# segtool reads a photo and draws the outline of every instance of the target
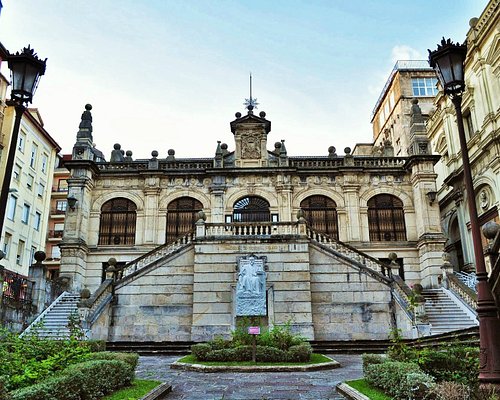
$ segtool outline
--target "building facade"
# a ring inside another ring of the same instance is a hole
[[[26,275],[33,260],[34,253],[39,250],[45,250],[45,245],[50,205],[50,189],[52,185],[53,173],[57,154],[60,150],[59,146],[43,127],[43,123],[37,109],[28,109],[23,116],[19,134],[11,180],[5,220],[2,235],[2,251],[6,254],[3,263],[4,267],[13,272]],[[15,115],[14,107],[8,105],[4,110],[3,134],[6,142],[9,144]]]
[[[67,208],[68,184],[69,172],[64,165],[67,160],[71,159],[71,155],[63,155],[57,157],[57,164],[54,170],[51,191],[50,210],[49,215],[47,235],[47,240],[45,250],[47,257],[44,263],[47,269],[48,277],[52,282],[59,276],[61,253],[60,254],[59,243],[63,238],[65,216]]]
[[[400,275],[402,284],[421,283],[427,287],[438,286],[444,240],[440,230],[438,206],[428,201],[427,192],[436,190],[433,166],[438,157],[423,152],[407,157],[373,155],[355,156],[348,147],[340,157],[330,147],[328,155],[316,157],[289,157],[283,139],[269,151],[267,141],[272,127],[264,112],[255,115],[250,105],[245,116],[238,112],[230,125],[234,138],[234,151],[226,144],[217,143],[214,158],[178,159],[172,149],[163,158],[154,150],[150,159],[134,160],[116,144],[108,163],[93,145],[91,106],[86,105],[71,160],[65,163],[69,170],[68,195],[77,201],[66,213],[64,236],[61,242],[61,277],[69,280],[69,290],[76,292],[87,289],[92,293],[90,311],[93,336],[113,341],[132,340],[205,340],[217,334],[227,335],[235,325],[235,290],[238,279],[237,261],[246,257],[265,257],[267,313],[265,319],[269,325],[291,322],[293,328],[311,339],[386,339],[397,323],[410,336],[411,324],[402,313],[391,278],[392,271]],[[109,282],[106,273],[109,258],[115,258],[113,301],[104,301]],[[413,129],[419,130],[424,124],[416,115]]]
[[[500,34],[498,23],[500,17],[499,0],[491,0],[479,18],[470,19],[470,28],[466,39],[468,51],[464,66],[466,89],[463,95],[462,106],[464,122],[472,171],[478,212],[481,226],[490,221],[499,222],[498,209],[500,194],[500,158],[500,143],[498,139],[500,131]],[[473,249],[469,223],[468,207],[465,201],[463,182],[463,172],[455,108],[441,89],[435,99],[435,111],[428,121],[427,128],[433,151],[442,156],[435,169],[438,174],[438,196],[441,212],[442,227],[447,238],[446,250],[450,253],[452,263],[456,270],[469,272],[475,270]]]
[[[395,156],[407,156],[412,154],[415,150],[411,148],[410,144],[415,142],[412,138],[410,130],[411,120],[411,112],[413,101],[417,100],[423,116],[426,120],[433,107],[434,98],[437,93],[437,79],[434,71],[429,65],[427,61],[421,60],[398,60],[394,66],[373,110],[371,121],[373,129],[374,151],[382,152],[389,141],[393,148]]]

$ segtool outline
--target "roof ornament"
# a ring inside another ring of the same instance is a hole
[[[246,98],[244,103],[243,103],[249,111],[249,114],[253,114],[253,109],[256,108],[259,103],[258,104],[257,99],[252,97],[252,75],[250,71],[250,84],[249,86],[250,90],[250,94],[249,98]]]

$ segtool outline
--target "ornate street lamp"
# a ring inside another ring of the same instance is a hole
[[[464,181],[469,212],[477,279],[478,279],[478,305],[477,310],[479,322],[480,338],[480,363],[479,380],[481,384],[495,384],[500,386],[500,348],[499,344],[500,336],[500,320],[497,314],[497,309],[488,283],[488,279],[481,240],[477,209],[470,164],[461,108],[462,94],[465,89],[464,70],[464,63],[467,52],[466,44],[461,45],[452,43],[450,39],[446,40],[443,38],[436,51],[429,51],[429,64],[436,72],[445,94],[449,96],[455,107],[462,158],[464,175]]]
[[[14,105],[16,112],[15,117],[15,121],[11,137],[6,167],[6,171],[2,185],[0,200],[0,236],[3,232],[3,227],[5,216],[8,196],[15,156],[21,120],[26,108],[25,104],[32,102],[32,99],[40,78],[44,74],[46,67],[46,59],[42,61],[36,56],[38,55],[29,46],[16,54],[9,54],[7,58],[9,68],[11,71],[11,83],[12,85],[11,98],[7,105]]]

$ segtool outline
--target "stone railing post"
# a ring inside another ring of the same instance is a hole
[[[301,209],[300,208],[297,212],[298,226],[298,234],[301,236],[307,236],[307,220],[306,222],[304,211]]]
[[[442,254],[443,263],[441,269],[442,272],[441,285],[448,290],[450,285],[448,277],[449,274],[453,274],[453,266],[450,261],[450,255],[446,252]]]
[[[391,261],[389,265],[388,275],[390,279],[393,279],[394,274],[399,276],[399,272],[400,266],[396,261],[398,257],[396,252],[392,252],[388,254],[388,257]]]
[[[205,236],[206,231],[205,228],[206,215],[203,211],[199,211],[197,215],[197,220],[195,224],[196,226],[196,238],[206,237]]]

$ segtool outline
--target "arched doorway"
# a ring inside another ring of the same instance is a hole
[[[167,211],[166,236],[166,243],[171,242],[180,237],[193,230],[196,221],[197,213],[203,209],[203,206],[201,202],[191,197],[181,197],[174,200],[168,204]]]
[[[241,199],[236,202],[233,207],[233,222],[265,222],[270,221],[271,217],[270,212],[270,205],[268,201],[260,197],[254,196],[249,196]]]
[[[300,204],[300,208],[304,211],[304,216],[307,221],[313,230],[326,234],[338,240],[338,217],[336,207],[336,203],[331,199],[325,196],[319,195],[316,195],[305,198]]]

